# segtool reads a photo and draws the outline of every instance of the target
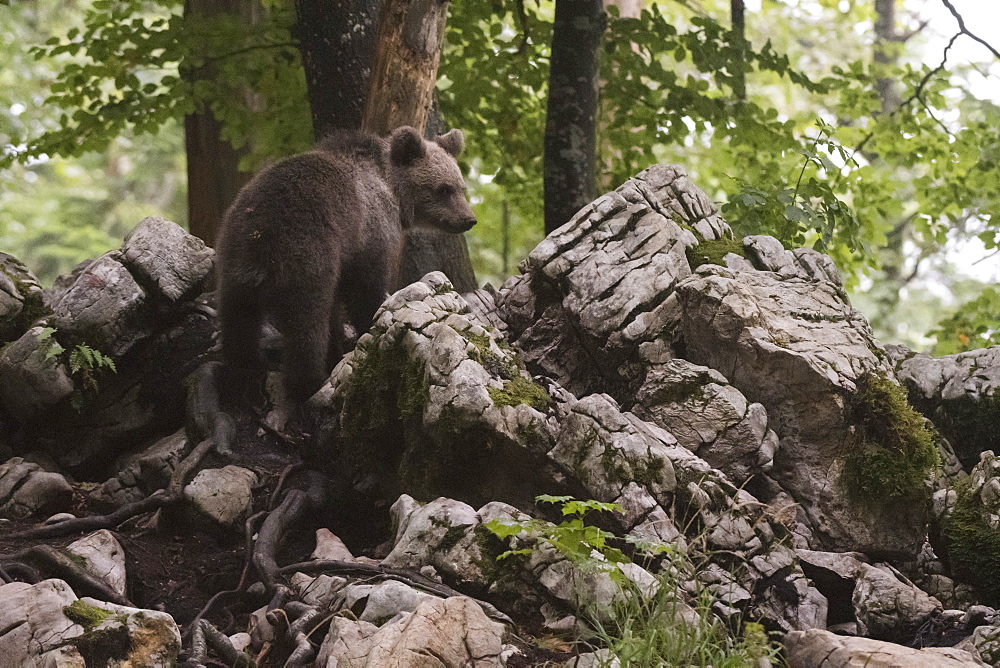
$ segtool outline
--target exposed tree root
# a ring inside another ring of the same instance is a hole
[[[111,529],[136,516],[174,504],[182,499],[183,488],[188,478],[212,448],[214,442],[210,439],[201,442],[177,465],[165,490],[158,490],[148,497],[139,501],[126,504],[109,514],[83,517],[64,520],[59,522],[9,534],[8,539],[42,539],[67,536],[79,533],[95,531],[101,529]]]
[[[139,501],[123,505],[112,513],[105,515],[97,515],[71,519],[6,535],[11,539],[42,539],[67,536],[80,533],[114,528],[131,518],[166,506],[175,501],[163,490],[159,490],[150,496]]]
[[[277,571],[281,574],[289,574],[294,572],[335,574],[347,576],[375,577],[396,580],[413,587],[444,598],[465,594],[445,585],[410,571],[369,564],[336,560],[315,560],[283,566]],[[488,602],[472,598],[491,617],[513,627],[513,621]]]

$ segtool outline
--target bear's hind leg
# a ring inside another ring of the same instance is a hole
[[[279,309],[277,316],[278,326],[284,338],[283,365],[285,386],[289,397],[296,406],[304,403],[316,392],[329,375],[328,358],[330,343],[331,311],[332,301],[328,296],[332,292],[311,291],[306,294],[299,294],[294,304],[290,303]]]
[[[220,287],[218,309],[222,339],[222,368],[220,381],[223,403],[231,405],[243,397],[255,378],[262,370],[262,363],[259,351],[259,342],[262,319],[262,314],[257,287],[235,284],[223,280]]]

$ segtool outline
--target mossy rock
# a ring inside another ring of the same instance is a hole
[[[64,615],[75,623],[79,624],[89,631],[99,625],[115,613],[95,606],[88,605],[81,600],[76,600],[75,602],[63,608]]]
[[[742,240],[725,237],[713,240],[701,240],[698,245],[686,248],[686,255],[690,266],[692,270],[704,264],[726,265],[724,259],[730,252],[746,259],[747,255]]]
[[[954,487],[957,497],[954,509],[945,524],[943,533],[948,543],[948,553],[954,576],[980,589],[985,604],[992,606],[1000,605],[1000,529],[991,528],[984,517],[978,496],[971,491],[970,480],[963,480]]]
[[[6,322],[0,322],[0,344],[17,339],[35,323],[42,318],[50,314],[50,310],[44,304],[43,291],[37,279],[25,265],[15,257],[4,253],[0,253],[0,271],[12,285],[22,301],[21,311],[13,318]]]
[[[869,373],[858,379],[856,392],[850,400],[850,416],[857,430],[847,445],[841,483],[849,497],[868,506],[877,507],[887,503],[926,501],[929,494],[925,481],[934,469],[940,465],[940,457],[934,441],[934,436],[919,413],[908,404],[903,389],[881,374]]]
[[[497,407],[510,406],[525,404],[541,412],[546,411],[553,402],[552,398],[542,386],[522,376],[518,375],[512,379],[504,381],[502,389],[489,387],[488,392],[491,399]]]

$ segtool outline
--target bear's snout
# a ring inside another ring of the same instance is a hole
[[[464,232],[469,230],[478,223],[476,217],[468,217],[470,218],[463,219],[460,224],[461,230]]]

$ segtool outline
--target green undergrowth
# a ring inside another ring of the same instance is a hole
[[[67,351],[55,337],[57,330],[52,327],[43,327],[38,335],[39,346],[45,362],[54,358],[67,362],[75,389],[71,396],[71,405],[78,411],[82,411],[88,400],[98,395],[100,378],[107,372],[117,373],[117,367],[113,359],[99,350],[84,343],[74,345]]]
[[[882,375],[869,372],[857,380],[857,393],[850,400],[850,412],[856,431],[847,448],[841,482],[848,495],[855,500],[875,507],[888,502],[913,502],[926,500],[928,491],[924,481],[940,463],[932,432],[928,429],[922,416],[908,404],[904,390]]]
[[[944,533],[949,543],[948,552],[954,571],[959,578],[979,588],[984,598],[983,603],[992,606],[1000,605],[1000,529],[991,528],[983,516],[979,498],[971,492],[969,480],[964,480],[955,485],[957,496],[956,505],[944,528]]]
[[[630,582],[623,587],[624,596],[618,598],[612,608],[609,622],[594,617],[590,622],[598,641],[588,643],[591,649],[607,648],[610,661],[616,660],[621,668],[642,668],[650,666],[710,666],[714,668],[741,668],[758,665],[761,658],[768,661],[763,665],[776,665],[780,650],[772,644],[763,626],[753,622],[744,623],[734,632],[712,612],[713,598],[705,589],[692,600],[686,596],[677,580],[665,570],[657,578],[658,590],[650,597]]]
[[[724,622],[711,610],[717,601],[705,588],[692,598],[681,585],[682,574],[692,574],[691,564],[684,555],[667,545],[652,546],[622,539],[609,532],[587,523],[585,519],[594,513],[623,512],[617,504],[576,500],[571,497],[542,495],[536,501],[556,505],[565,519],[557,525],[532,518],[520,522],[493,520],[485,526],[493,542],[528,535],[535,544],[502,552],[492,551],[498,565],[514,560],[528,558],[540,543],[548,544],[582,571],[599,570],[608,574],[620,591],[611,609],[594,610],[583,607],[574,612],[594,631],[586,640],[578,639],[581,651],[608,650],[603,665],[640,668],[650,666],[712,666],[718,668],[734,668],[758,664],[759,659],[777,661],[780,649],[771,643],[764,628],[758,623]],[[629,552],[659,563],[660,570],[656,577],[655,591],[638,586],[626,577],[619,565],[630,562]]]
[[[732,253],[744,258],[748,258],[741,239],[723,237],[715,240],[700,240],[698,245],[686,248],[686,255],[690,266],[692,270],[704,264],[726,265],[724,259],[727,254]]]

